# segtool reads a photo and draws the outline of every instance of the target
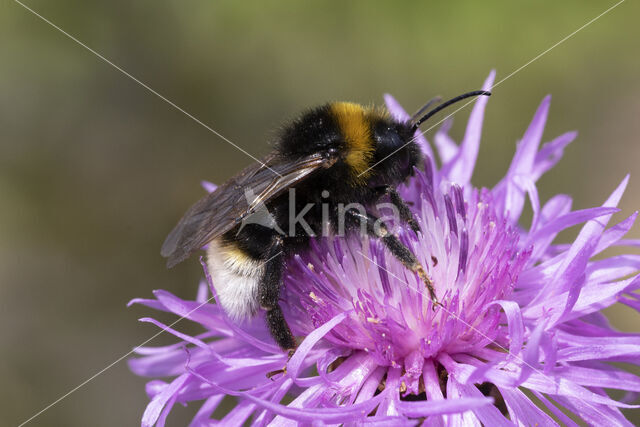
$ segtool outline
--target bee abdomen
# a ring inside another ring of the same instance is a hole
[[[261,261],[253,258],[244,252],[232,243],[222,243],[218,238],[209,243],[207,250],[207,264],[213,285],[217,293],[218,301],[230,318],[236,321],[240,321],[254,316],[259,307],[259,284],[264,272],[264,266]]]

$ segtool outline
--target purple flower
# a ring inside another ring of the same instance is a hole
[[[165,347],[135,349],[139,357],[128,361],[135,374],[155,378],[146,385],[150,401],[141,424],[161,426],[174,404],[203,401],[192,425],[206,424],[226,394],[237,397],[237,404],[222,421],[232,426],[248,422],[271,425],[378,422],[382,424],[487,425],[576,425],[567,413],[592,425],[630,425],[619,409],[626,408],[640,390],[640,379],[610,362],[640,364],[640,335],[620,333],[611,328],[601,310],[619,302],[640,311],[639,255],[596,256],[612,246],[640,246],[639,242],[622,239],[636,219],[637,212],[613,226],[608,225],[629,179],[625,178],[601,207],[573,211],[569,195],[556,195],[541,206],[535,182],[561,158],[564,149],[577,135],[570,131],[540,146],[551,98],[544,99],[520,142],[506,176],[492,189],[475,189],[470,182],[478,150],[487,97],[476,100],[463,140],[458,146],[447,134],[452,122],[446,121],[434,137],[440,168],[431,159],[436,158],[424,136],[418,138],[426,156],[425,167],[399,192],[409,202],[423,232],[418,236],[395,225],[401,240],[417,255],[432,277],[441,306],[433,308],[423,283],[386,252],[378,240],[334,238],[314,241],[310,250],[288,261],[282,306],[294,334],[306,337],[290,360],[273,342],[260,317],[240,327],[229,320],[217,305],[211,303],[211,283],[202,282],[196,300],[187,301],[161,290],[154,293],[156,299],[131,301],[186,318],[204,327],[201,335],[186,335],[151,318],[140,319],[166,329],[178,338],[178,343]],[[579,236],[570,244],[553,244],[558,232],[583,223]],[[387,108],[401,121],[409,115],[388,95]],[[520,219],[527,198],[533,210],[532,222],[525,226]],[[628,392],[620,401],[607,396],[608,388]],[[287,370],[268,379],[267,374],[286,366]],[[494,76],[493,71],[483,86],[490,89]]]

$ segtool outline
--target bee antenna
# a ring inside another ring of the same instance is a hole
[[[445,108],[462,100],[470,97],[479,96],[490,96],[492,92],[481,90],[471,91],[455,97],[439,105],[425,114],[421,118],[414,122],[412,126],[412,130],[417,130],[420,125],[434,115]]]
[[[411,120],[412,122],[422,115],[428,109],[433,105],[442,101],[442,97],[441,96],[437,96],[433,98],[432,98],[419,109],[411,116]]]

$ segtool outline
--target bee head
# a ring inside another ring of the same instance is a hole
[[[415,167],[421,164],[421,151],[414,139],[418,127],[437,112],[463,99],[474,96],[491,94],[484,91],[475,91],[461,95],[441,104],[422,115],[431,103],[420,109],[410,121],[398,122],[392,119],[385,111],[348,102],[333,102],[307,111],[283,129],[275,149],[283,156],[297,158],[319,152],[331,151],[340,153],[339,160],[331,169],[331,178],[338,181],[346,181],[355,186],[398,185],[412,175]]]
[[[416,113],[408,122],[394,122],[386,117],[372,121],[373,137],[376,148],[373,163],[367,171],[372,171],[369,181],[371,185],[387,184],[397,185],[413,174],[414,168],[421,163],[421,151],[414,139],[420,125],[440,111],[466,98],[478,96],[491,96],[490,92],[482,90],[463,93],[429,110],[430,105],[440,101],[439,97],[431,100]]]
[[[422,157],[420,148],[413,139],[414,133],[410,123],[399,123],[387,118],[376,122],[373,126],[373,138],[375,145],[375,150],[369,172],[368,182],[370,186],[387,185],[398,185],[414,174],[414,167],[418,167],[421,163]]]

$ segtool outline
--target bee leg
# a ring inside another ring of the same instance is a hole
[[[425,284],[428,290],[434,308],[441,304],[438,300],[436,295],[434,286],[432,281],[413,253],[394,235],[390,232],[385,224],[378,218],[370,214],[362,215],[361,213],[353,211],[346,211],[353,217],[361,221],[365,221],[369,235],[381,239],[382,241],[389,250],[406,268],[415,273],[417,273],[420,278]]]
[[[400,216],[400,220],[408,224],[411,228],[416,234],[420,231],[420,228],[412,213],[406,203],[401,197],[395,188],[388,186],[384,186],[377,188],[380,192],[380,196],[389,195],[391,202],[398,210]]]
[[[269,330],[272,336],[280,348],[284,350],[294,349],[296,344],[292,334],[279,305],[280,290],[282,282],[282,275],[284,264],[283,242],[281,236],[277,235],[273,237],[273,242],[267,253],[265,268],[264,273],[259,286],[259,292],[260,304],[266,311],[266,319]]]
[[[265,265],[265,271],[259,287],[261,305],[266,311],[266,317],[267,325],[272,336],[280,348],[288,351],[287,363],[294,353],[296,346],[295,340],[285,319],[279,304],[280,289],[282,284],[282,275],[284,264],[283,242],[281,236],[277,235],[273,237],[273,243],[267,253],[267,261]],[[286,364],[282,369],[269,372],[265,375],[270,379],[279,374],[286,374],[287,368]]]
[[[268,372],[266,375],[267,378],[272,379],[277,375],[280,374],[286,374],[287,372],[287,365],[292,357],[295,353],[295,349],[290,349],[289,351],[288,349],[288,354],[287,361],[284,367],[280,369]]]

